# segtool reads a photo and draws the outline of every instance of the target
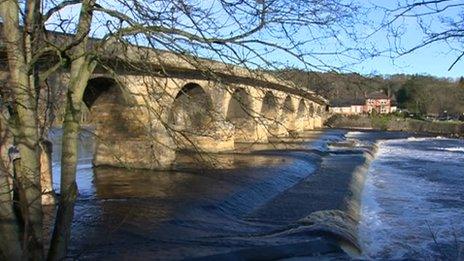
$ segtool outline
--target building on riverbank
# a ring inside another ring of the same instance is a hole
[[[370,113],[377,112],[375,113],[382,114],[386,114],[391,113],[396,111],[396,106],[392,107],[392,98],[386,95],[384,92],[380,91],[376,91],[371,93],[366,96],[365,105],[365,112]]]
[[[396,112],[397,108],[391,98],[384,93],[380,91],[376,91],[366,95],[363,99],[356,98],[351,100],[338,100],[332,101],[330,111],[335,114],[352,115],[376,113],[379,114],[387,114],[391,113]]]
[[[363,99],[354,99],[352,100],[336,100],[331,102],[330,112],[337,114],[352,115],[360,114],[364,113],[365,107],[365,100]]]

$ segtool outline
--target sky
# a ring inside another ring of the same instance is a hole
[[[363,74],[389,75],[392,74],[423,74],[441,77],[459,78],[459,77],[464,76],[464,60],[456,64],[449,72],[448,69],[458,56],[456,53],[450,53],[449,48],[446,44],[441,43],[426,47],[396,59],[392,59],[388,57],[379,57],[367,60],[361,64],[357,65],[355,71],[358,71]]]
[[[464,60],[458,63],[449,71],[448,69],[460,54],[460,53],[451,50],[450,46],[443,42],[439,42],[422,48],[414,52],[392,59],[392,54],[387,52],[382,53],[382,55],[372,58],[368,58],[354,62],[350,58],[336,57],[324,57],[325,61],[336,67],[341,66],[345,66],[344,71],[357,72],[364,75],[387,75],[404,73],[405,74],[424,74],[442,77],[458,78],[464,75]],[[401,46],[405,48],[412,47],[419,42],[423,35],[422,31],[418,27],[416,18],[406,18],[398,21],[397,25],[403,26],[401,33]],[[376,25],[384,18],[384,11],[378,8],[373,8],[373,6],[379,6],[393,8],[397,4],[397,0],[356,0],[355,2],[370,10],[367,14],[370,21]],[[379,50],[388,50],[392,42],[392,38],[387,37],[388,33],[386,30],[379,30],[363,42],[356,42],[360,46],[374,46]],[[301,68],[301,64],[294,58],[286,56],[278,52],[274,52],[269,55],[271,60],[295,67]],[[426,16],[425,21],[430,24],[430,29],[438,31],[443,29],[439,16]],[[442,14],[442,16],[455,18],[459,16],[462,6],[458,6],[455,8],[448,8]],[[315,52],[322,50],[327,51],[331,51],[331,43],[328,41],[321,44],[317,43],[313,46],[306,46],[310,49],[314,48]],[[358,28],[360,35],[365,35],[370,34],[376,26],[365,26],[363,25]],[[73,17],[79,10],[79,6],[74,6],[63,11],[62,15]],[[446,4],[461,4],[463,0],[448,0]],[[456,46],[463,47],[461,50],[464,50],[464,45],[459,42]],[[100,0],[105,4],[114,0]],[[203,3],[214,2],[214,0],[208,0]],[[425,11],[423,9],[418,9],[417,12]],[[304,32],[298,37],[304,37]],[[418,2],[411,0],[407,0],[411,2]],[[285,44],[281,40],[280,44]]]
[[[451,70],[448,69],[462,53],[464,50],[464,41],[447,43],[445,42],[438,42],[428,45],[408,54],[399,56],[385,50],[391,49],[394,39],[389,31],[384,28],[372,34],[385,17],[385,8],[393,9],[398,7],[398,2],[402,3],[406,2],[413,3],[421,2],[424,0],[353,0],[365,9],[369,25],[360,25],[357,32],[362,36],[369,35],[367,39],[358,41],[358,47],[373,46],[380,51],[385,51],[381,54],[372,58],[364,58],[359,61],[355,61],[341,57],[332,58],[331,65],[343,67],[342,71],[355,72],[365,75],[419,74],[456,79],[464,75],[464,58],[455,64]],[[427,29],[438,32],[449,28],[443,24],[443,18],[450,18],[462,21],[464,18],[464,0],[445,0],[443,4],[430,7],[444,10],[438,14],[434,14],[423,16],[421,22],[427,24]],[[420,43],[424,36],[423,29],[419,27],[418,19],[414,17],[406,17],[397,20],[391,25],[396,28],[401,27],[400,36],[396,40],[400,47],[406,49],[411,48]],[[420,14],[426,12],[431,12],[433,9],[426,7],[412,9],[408,14]],[[288,64],[299,67],[298,62],[291,59]],[[331,46],[330,42],[325,45]],[[329,49],[329,47],[323,47]]]
[[[398,73],[415,74],[426,74],[441,77],[447,77],[456,78],[464,76],[464,59],[454,65],[452,69],[448,70],[449,68],[461,53],[452,50],[448,44],[444,42],[437,42],[395,59],[391,59],[388,54],[387,55],[367,60],[357,66],[355,70],[365,74],[394,74]],[[423,36],[422,32],[417,26],[417,20],[412,18],[410,19],[402,20],[406,25],[402,40],[403,45],[411,47],[418,43]],[[440,15],[443,17],[452,17],[456,19],[463,14],[461,10],[463,9],[462,0],[451,1],[447,3],[448,5],[461,4],[461,6],[447,9]],[[388,47],[388,40],[383,30],[374,36],[374,41],[378,47]],[[397,4],[395,0],[388,1],[374,0],[361,0],[366,5],[377,5],[393,7]],[[428,18],[430,23],[430,28],[438,31],[443,28],[438,16],[433,16],[433,18]],[[371,19],[377,20],[382,19],[384,13],[372,11]],[[456,43],[456,46],[464,47],[463,43]]]
[[[369,35],[368,39],[362,40],[357,44],[361,47],[366,46],[373,46],[378,50],[383,52],[375,57],[361,59],[360,61],[354,61],[338,57],[332,60],[332,65],[343,67],[342,71],[351,72],[356,72],[365,75],[419,74],[456,79],[464,75],[464,58],[455,64],[451,70],[448,69],[462,53],[464,50],[464,42],[452,42],[449,44],[445,42],[438,42],[428,45],[410,53],[400,56],[396,53],[392,53],[387,51],[392,45],[394,40],[390,33],[386,29],[382,29],[372,34],[385,17],[385,10],[378,7],[392,8],[396,8],[399,2],[405,2],[414,3],[421,2],[424,0],[355,0],[354,2],[359,4],[368,10],[367,15],[371,25],[359,25],[358,32],[361,36]],[[431,7],[436,8],[444,8],[443,12],[422,17],[422,22],[428,25],[427,29],[438,32],[448,28],[443,25],[442,17],[460,20],[464,19],[464,0],[446,0],[444,4]],[[420,43],[424,36],[423,31],[419,26],[417,18],[411,17],[404,17],[398,20],[391,26],[401,26],[400,37],[396,38],[402,48],[406,49],[411,48]],[[417,8],[408,14],[427,12],[431,12],[431,8]],[[300,67],[297,61],[290,60],[289,64],[296,67]]]
[[[364,75],[420,74],[457,79],[464,75],[464,58],[458,62],[449,70],[450,67],[461,54],[464,49],[464,41],[447,43],[445,42],[437,42],[418,49],[413,52],[399,56],[397,53],[392,53],[387,51],[392,45],[393,41],[393,37],[389,36],[389,31],[382,29],[377,32],[372,34],[385,17],[385,10],[378,7],[396,8],[399,2],[405,2],[405,0],[359,0],[355,2],[369,10],[367,13],[368,19],[373,24],[368,26],[364,25],[358,27],[360,35],[369,35],[369,38],[359,43],[359,46],[375,46],[376,49],[386,51],[376,57],[363,59],[355,62],[341,58],[340,61],[334,59],[333,66],[354,63],[342,70],[352,72],[357,72]],[[446,0],[444,4],[432,7],[437,8],[450,7],[445,9],[438,15],[435,14],[422,17],[422,21],[428,25],[427,29],[438,32],[448,28],[444,26],[441,19],[445,17],[460,20],[464,19],[464,0]],[[424,37],[423,30],[419,27],[417,18],[410,17],[399,19],[392,26],[401,26],[400,38],[400,46],[406,49],[416,46]],[[419,8],[414,10],[410,14],[414,13],[431,12],[430,8]],[[422,2],[422,0],[406,0],[410,3],[415,2]],[[294,66],[298,67],[296,61]]]

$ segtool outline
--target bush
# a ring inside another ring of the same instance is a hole
[[[371,117],[371,121],[372,127],[378,129],[383,130],[387,130],[388,128],[389,123],[391,119],[391,116],[387,115],[372,114]]]

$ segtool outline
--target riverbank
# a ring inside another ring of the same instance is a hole
[[[464,122],[460,122],[452,121],[454,122],[440,121],[425,121],[391,115],[351,115],[347,116],[341,115],[333,115],[326,123],[326,125],[332,128],[355,129],[364,129],[390,131],[405,131],[417,133],[427,133],[455,137],[464,137]]]

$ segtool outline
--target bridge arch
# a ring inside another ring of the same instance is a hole
[[[316,112],[317,116],[321,116],[323,113],[323,106],[317,106]]]
[[[306,117],[307,115],[308,110],[305,102],[304,99],[300,99],[297,112],[297,119],[301,119]]]
[[[285,127],[287,131],[293,131],[295,126],[295,108],[292,97],[289,94],[285,99],[282,106],[282,111],[281,120],[280,124],[281,124]]]
[[[89,110],[89,115],[90,121],[96,125],[96,131],[103,137],[109,136],[122,138],[128,135],[136,137],[146,134],[144,132],[143,124],[139,121],[135,121],[129,117],[128,112],[131,104],[124,93],[123,87],[114,78],[101,76],[93,78],[88,81],[87,86],[84,91],[83,101]]]
[[[308,110],[309,116],[309,117],[313,117],[315,113],[315,111],[314,104],[311,102],[310,102]]]
[[[177,131],[185,131],[197,133],[200,132],[214,120],[212,114],[213,108],[211,96],[198,84],[194,83],[186,83],[176,95],[172,104],[169,116],[168,121]]]
[[[293,103],[292,97],[289,94],[285,99],[283,104],[283,108],[285,112],[290,113],[294,113],[295,111],[295,107]]]
[[[265,119],[270,120],[275,122],[276,120],[276,116],[278,113],[278,102],[276,97],[275,96],[271,91],[267,91],[264,96],[263,99],[263,103],[261,109],[261,114]]]
[[[115,78],[107,77],[96,77],[89,80],[86,87],[84,91],[83,100],[84,103],[90,110],[95,103],[104,93],[108,94],[110,91],[113,95],[122,94],[120,88],[116,82]],[[122,97],[119,95],[116,97]]]
[[[226,119],[237,124],[239,120],[247,119],[251,119],[252,107],[252,98],[250,94],[243,88],[236,88],[232,94],[229,103],[227,111]]]
[[[95,166],[106,165],[125,167],[150,168],[167,168],[174,157],[174,151],[168,146],[170,139],[165,135],[159,134],[163,131],[159,128],[154,133],[151,128],[156,120],[150,117],[146,104],[139,104],[134,96],[130,92],[122,82],[110,77],[101,76],[90,79],[84,92],[83,97],[83,101],[89,109],[90,118],[95,127],[95,134],[97,138],[95,142],[93,162]],[[159,145],[164,143],[164,147]]]
[[[233,127],[223,121],[223,117],[216,109],[214,105],[213,98],[204,86],[197,83],[189,82],[182,87],[175,96],[171,106],[168,118],[168,124],[171,130],[171,134],[178,149],[186,149],[198,152],[214,152],[231,150],[234,148],[233,133]]]
[[[263,96],[259,99],[261,103],[259,116],[260,116],[259,124],[260,130],[265,138],[264,142],[267,142],[271,136],[276,136],[279,130],[279,98],[271,91],[265,91]]]
[[[257,123],[255,117],[254,119],[256,105],[256,101],[245,88],[238,87],[234,90],[232,94],[227,108],[226,119],[227,121],[232,123],[235,129],[234,134],[235,142],[246,142],[255,141],[259,139],[257,131]]]

